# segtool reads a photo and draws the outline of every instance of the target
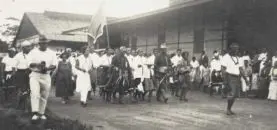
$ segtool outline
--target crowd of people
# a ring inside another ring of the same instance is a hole
[[[179,49],[173,54],[168,54],[166,45],[161,45],[159,49],[154,49],[152,53],[146,53],[141,50],[127,48],[123,46],[114,50],[109,48],[104,50],[97,51],[89,47],[84,47],[77,52],[73,52],[69,47],[60,53],[56,53],[47,47],[48,40],[41,36],[38,47],[33,47],[33,44],[27,41],[23,42],[21,46],[21,51],[17,53],[14,48],[10,48],[6,57],[2,59],[4,76],[2,81],[4,86],[13,85],[17,86],[18,95],[30,95],[31,102],[31,106],[33,114],[32,120],[47,119],[44,114],[51,86],[55,86],[55,96],[61,98],[61,103],[66,104],[70,101],[70,97],[76,92],[80,93],[80,102],[82,107],[87,107],[87,100],[91,100],[92,93],[96,94],[96,90],[99,90],[99,94],[108,102],[124,104],[123,97],[128,94],[131,102],[137,102],[146,100],[150,103],[155,92],[157,101],[167,103],[170,94],[177,97],[182,101],[188,102],[186,95],[189,90],[199,90],[208,93],[212,96],[216,92],[220,94],[223,98],[228,97],[227,115],[233,114],[231,108],[235,98],[238,96],[243,97],[248,97],[250,93],[259,98],[266,98],[270,100],[277,100],[277,53],[271,57],[269,52],[265,48],[250,55],[246,50],[241,55],[235,45],[227,51],[221,51],[215,50],[211,59],[210,59],[203,50],[199,58],[194,56],[189,60],[190,54]],[[227,92],[231,91],[231,95]]]

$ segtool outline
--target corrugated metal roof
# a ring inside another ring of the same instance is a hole
[[[37,30],[41,35],[45,35],[48,39],[53,40],[71,41],[76,42],[87,42],[87,38],[84,32],[84,35],[67,35],[62,33],[64,32],[84,27],[89,26],[92,15],[86,15],[78,14],[66,13],[56,12],[46,11],[43,13],[27,12],[26,15]],[[108,17],[108,20],[113,20],[117,18],[112,17]]]
[[[111,20],[107,23],[110,24],[114,24],[126,21],[133,20],[145,17],[159,14],[167,12],[172,11],[183,8],[197,5],[206,3],[211,1],[215,1],[213,0],[194,0],[190,1],[180,4],[161,9],[154,11],[140,14],[132,16],[119,19]]]
[[[78,42],[87,42],[87,35],[69,35],[53,34],[45,34],[45,37],[50,40],[63,41]]]

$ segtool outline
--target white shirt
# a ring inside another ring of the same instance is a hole
[[[216,71],[221,71],[221,67],[222,65],[220,60],[219,59],[217,60],[218,59],[213,59],[210,64],[211,66],[211,71],[215,70]]]
[[[110,66],[112,61],[112,57],[114,56],[111,55],[109,56],[106,54],[104,55],[99,58],[100,60],[100,65],[106,66]]]
[[[183,57],[181,56],[175,55],[175,56],[171,58],[171,61],[173,65],[173,67],[175,67],[183,61]]]
[[[40,64],[43,60],[46,64],[46,67],[48,67],[52,65],[57,66],[58,62],[58,60],[56,56],[56,53],[48,48],[47,47],[46,51],[41,51],[37,48],[36,48],[31,51],[30,52],[28,55],[28,64],[30,65],[31,63],[35,63]]]
[[[16,67],[16,61],[14,57],[12,58],[7,55],[8,56],[6,56],[2,59],[2,63],[5,64],[5,71],[12,71],[12,68]]]
[[[150,64],[154,65],[155,59],[155,55],[151,55],[148,59],[149,63],[152,63]]]
[[[152,68],[148,68],[148,65],[152,65],[152,58],[150,57],[144,57],[143,60],[143,77],[145,78],[149,78],[152,76],[150,75],[154,75],[153,74]]]
[[[144,61],[144,57],[140,56],[136,56],[135,58],[134,56],[132,63],[131,63],[133,70],[134,68],[133,73],[134,79],[137,78],[142,78],[143,76],[143,69]],[[141,65],[141,67],[137,67],[140,65]]]
[[[99,67],[100,63],[99,59],[99,55],[97,53],[93,53],[89,55],[91,61],[94,68],[95,66],[95,68]]]
[[[243,67],[243,63],[240,59],[239,57],[229,56],[231,55],[227,54],[223,57],[222,62],[222,66],[226,67],[226,72],[233,75],[237,75],[237,77],[240,73],[240,72],[239,68],[242,67]]]
[[[16,65],[14,66],[18,69],[28,69],[29,67],[28,54],[24,54],[23,52],[19,52],[19,53],[15,55],[14,59],[16,60]]]
[[[267,53],[261,53],[258,58],[258,60],[263,61],[265,61],[267,58]]]
[[[84,71],[89,71],[91,68],[93,64],[91,58],[92,57],[85,57],[84,55],[80,55],[77,59],[79,62],[79,68],[86,70]]]
[[[199,62],[197,60],[193,61],[191,59],[190,64],[192,68],[196,68],[199,67]]]
[[[244,56],[243,57],[242,55],[241,60],[244,65],[244,61],[247,60],[249,65],[250,63],[251,65],[251,60],[250,56],[246,55]]]

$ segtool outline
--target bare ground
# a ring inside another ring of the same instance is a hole
[[[151,103],[143,102],[136,104],[126,104],[122,105],[114,104],[108,104],[103,101],[97,95],[93,100],[89,102],[87,108],[81,108],[78,95],[72,98],[70,103],[65,105],[61,104],[61,99],[51,96],[48,105],[50,110],[59,116],[75,120],[77,119],[86,124],[95,126],[95,129],[117,130],[219,130],[217,129],[226,130],[277,130],[277,102],[269,101],[265,100],[249,99],[244,98],[238,99],[234,105],[233,111],[237,114],[233,116],[225,116],[226,100],[219,97],[211,97],[206,94],[199,92],[189,92],[188,96],[189,102],[185,103],[178,100],[174,97],[171,97],[168,104],[159,103],[153,100]]]

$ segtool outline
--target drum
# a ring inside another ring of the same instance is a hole
[[[160,67],[158,71],[158,72],[166,74],[164,73],[167,73],[168,69],[168,67],[164,66],[162,67]]]

